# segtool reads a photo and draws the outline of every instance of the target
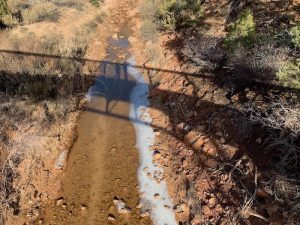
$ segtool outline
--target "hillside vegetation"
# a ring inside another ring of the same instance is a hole
[[[162,110],[171,122],[169,129],[173,131],[170,141],[179,136],[176,141],[179,146],[185,139],[198,133],[204,144],[201,148],[204,153],[194,150],[193,157],[184,154],[182,150],[177,153],[173,146],[167,155],[173,154],[172,173],[181,174],[184,178],[174,180],[177,192],[174,197],[179,206],[186,203],[189,205],[189,213],[183,212],[176,214],[183,224],[299,224],[300,208],[299,190],[300,110],[300,61],[299,40],[300,34],[299,1],[230,0],[214,1],[164,0],[146,1],[140,7],[143,23],[141,29],[141,35],[148,44],[158,48],[157,39],[164,47],[166,52],[163,57],[156,52],[146,52],[152,64],[157,65],[161,61],[175,55],[180,67],[193,71],[191,76],[181,86],[177,80],[182,80],[185,75],[172,75],[175,83],[181,88],[182,93],[190,93],[192,97],[175,98],[166,94],[152,100],[154,105],[160,104]],[[172,87],[170,75],[157,75],[153,77],[153,87],[158,92],[167,86]],[[220,154],[207,160],[200,159],[210,152],[209,142],[213,142]],[[176,133],[183,122],[191,131],[182,130],[183,134]],[[233,145],[236,153],[229,157],[223,156]],[[191,150],[192,146],[186,145],[186,151]],[[234,203],[229,204],[227,199],[233,199]],[[180,192],[187,193],[179,198]],[[210,180],[206,187],[204,180]],[[173,110],[167,110],[169,106]],[[187,113],[181,116],[182,112]]]
[[[101,10],[101,1],[61,0],[0,0],[0,7],[0,100],[0,196],[0,224],[21,224],[32,221],[39,215],[41,201],[45,201],[51,197],[51,189],[57,180],[53,166],[60,153],[69,149],[75,137],[74,129],[83,94],[91,84],[93,77],[89,75],[85,61],[81,60],[86,54],[93,39],[98,26],[102,23],[104,16]],[[42,179],[47,179],[48,186],[43,183]]]

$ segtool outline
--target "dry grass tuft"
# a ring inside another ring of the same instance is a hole
[[[238,48],[231,54],[229,65],[238,73],[241,78],[250,79],[256,78],[257,79],[265,79],[272,80],[276,77],[276,73],[284,66],[288,59],[288,48],[276,47],[275,48],[274,44],[268,43],[262,43],[256,45],[252,48],[250,50],[244,47]]]
[[[58,20],[59,18],[59,14],[57,6],[50,2],[40,2],[38,3],[33,5],[29,8],[25,9],[22,13],[22,14],[24,21],[25,24],[30,24],[39,22],[44,21],[49,21],[54,22]]]
[[[74,8],[80,10],[83,8],[84,4],[83,5],[82,1],[78,0],[52,0],[52,1],[55,5],[59,7]]]
[[[251,121],[259,122],[265,126],[277,130],[283,131],[284,133],[288,133],[296,137],[300,135],[300,103],[293,104],[286,102],[281,99],[277,101],[272,101],[268,106],[268,107],[262,110],[257,108],[250,104],[247,105],[247,111],[251,114],[250,117]]]

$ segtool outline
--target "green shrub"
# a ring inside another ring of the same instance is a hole
[[[300,89],[300,57],[293,62],[290,62],[285,65],[277,74],[277,76],[279,80],[284,86],[294,88]]]
[[[292,39],[293,40],[291,40],[294,46],[299,48],[300,46],[300,25],[298,26],[296,26],[291,29],[289,33]]]
[[[243,47],[238,48],[233,51],[228,58],[228,65],[232,66],[237,73],[236,74],[242,79],[257,79],[267,81],[274,80],[277,74],[284,66],[288,61],[289,48],[280,47],[276,47],[273,42],[261,42],[256,44],[250,49]]]
[[[190,27],[198,23],[203,13],[202,14],[201,1],[199,0],[163,0],[159,8],[157,18],[160,24],[161,29],[166,30],[172,30],[179,29],[185,27]]]
[[[158,14],[158,18],[161,24],[160,24],[162,29],[169,30],[175,30],[176,28],[176,8],[177,0],[163,0],[159,8]]]
[[[9,14],[8,13],[7,1],[5,0],[0,0],[0,19],[5,15]]]
[[[5,22],[3,20],[3,19],[8,13],[8,9],[6,0],[0,0],[0,26],[1,24],[5,24]]]
[[[247,9],[241,13],[237,20],[229,25],[229,30],[228,35],[225,40],[225,47],[229,50],[233,50],[237,48],[244,47],[252,47],[256,39],[255,24],[252,11],[249,9]]]
[[[284,30],[282,31],[281,31],[275,35],[274,36],[274,41],[275,41],[277,46],[285,47],[289,47],[290,48],[292,44],[292,38],[290,34],[289,35],[289,31]]]
[[[59,17],[58,9],[57,8],[53,3],[49,2],[43,2],[45,3],[41,3],[33,5],[32,8],[29,8],[23,11],[22,15],[26,24],[30,24],[39,22],[44,21],[57,21]]]

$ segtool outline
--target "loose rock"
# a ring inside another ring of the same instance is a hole
[[[198,136],[197,132],[195,131],[191,131],[184,136],[184,141],[186,145],[191,145],[197,140]]]
[[[56,204],[57,206],[61,205],[64,200],[63,198],[60,198],[56,200]]]
[[[142,212],[140,215],[140,217],[144,218],[145,217],[149,217],[150,215],[150,214],[147,210],[146,212]]]
[[[160,159],[162,155],[161,154],[159,151],[154,151],[153,156],[153,160],[157,161],[158,160]]]
[[[107,219],[110,221],[115,221],[116,219],[114,215],[109,215]]]
[[[84,211],[87,209],[87,205],[86,204],[82,204],[81,206],[81,210]]]

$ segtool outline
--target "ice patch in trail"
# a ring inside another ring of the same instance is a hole
[[[65,165],[66,160],[68,153],[68,151],[66,150],[62,152],[61,152],[58,158],[55,163],[55,168],[58,169],[63,169],[63,168]]]
[[[154,180],[153,175],[156,174],[162,174],[163,170],[153,164],[153,151],[149,150],[153,144],[155,135],[151,126],[149,125],[152,121],[148,112],[147,111],[147,106],[149,105],[148,98],[148,86],[143,77],[136,68],[132,66],[136,64],[133,58],[128,61],[128,73],[135,79],[137,84],[133,89],[130,98],[131,103],[130,106],[130,114],[129,116],[135,128],[137,140],[136,141],[136,147],[139,149],[140,163],[138,171],[139,191],[142,193],[141,202],[144,208],[149,209],[154,225],[177,225],[173,209],[173,203],[169,196],[166,183],[162,181],[158,183]],[[147,167],[147,171],[143,169]],[[148,176],[150,172],[151,176]]]

